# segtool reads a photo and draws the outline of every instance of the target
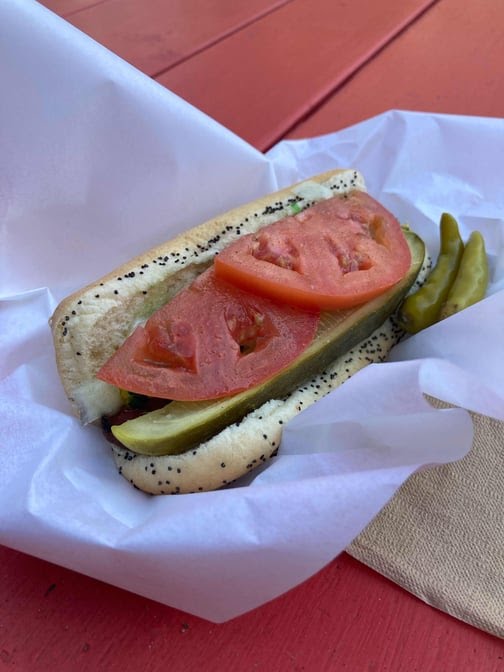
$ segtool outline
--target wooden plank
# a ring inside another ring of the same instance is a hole
[[[218,41],[239,29],[284,5],[292,0],[249,0],[245,3],[233,0],[151,0],[107,0],[77,12],[65,13],[69,22],[145,73],[151,76],[158,74]],[[55,4],[61,7],[65,4],[77,2],[81,0],[45,0],[46,4]]]
[[[456,0],[442,0],[370,62],[309,117],[289,132],[288,137],[294,138],[309,137],[338,130],[391,109],[401,109],[496,117],[504,117],[504,89],[501,85],[501,74],[504,61],[504,41],[501,36],[504,23],[504,3],[493,0],[479,0],[477,8],[471,3],[461,3]]]
[[[184,672],[195,670],[214,672],[269,670],[300,670],[323,672],[338,670],[403,672],[407,670],[454,672],[499,671],[503,665],[503,642],[429,607],[344,554],[304,584],[266,605],[227,623],[216,625],[17,552],[0,547],[1,578],[0,587],[0,668],[49,672],[74,672],[78,670],[106,670],[110,672],[137,670]]]
[[[40,0],[40,4],[42,4],[60,16],[67,17],[72,14],[83,9],[95,6],[95,5],[107,2],[107,0]]]
[[[164,85],[219,121],[258,148],[264,150],[278,140],[296,123],[311,111],[348,77],[420,14],[432,4],[432,0],[387,0],[387,12],[374,0],[355,0],[351,2],[331,0],[295,0],[157,78]]]

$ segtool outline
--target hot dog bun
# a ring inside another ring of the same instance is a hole
[[[281,439],[283,425],[296,415],[350,378],[354,374],[372,362],[383,361],[402,333],[394,319],[390,318],[367,339],[334,362],[332,366],[322,372],[284,399],[270,401],[248,415],[241,422],[231,425],[198,447],[180,455],[164,456],[144,456],[114,445],[112,447],[114,458],[119,472],[132,484],[143,491],[154,494],[178,494],[218,489],[230,483],[264,463],[276,455]]]
[[[76,292],[61,302],[52,316],[51,323],[58,369],[65,391],[76,413],[84,424],[97,420],[104,414],[118,409],[121,403],[117,389],[96,379],[95,375],[100,367],[124,341],[137,325],[170,299],[212,263],[215,254],[241,235],[254,232],[263,226],[289,214],[289,198],[296,198],[300,188],[308,200],[322,200],[324,192],[317,192],[316,185],[322,185],[332,192],[345,194],[353,189],[365,190],[364,178],[355,170],[335,170],[312,178],[308,181],[266,196],[216,217],[138,256],[97,281]]]
[[[65,390],[74,411],[85,425],[118,410],[121,404],[120,394],[116,388],[96,379],[95,374],[137,325],[170,299],[212,263],[215,254],[241,235],[252,232],[289,214],[292,203],[298,200],[301,206],[337,194],[366,189],[362,175],[354,170],[334,170],[314,177],[216,217],[137,257],[104,277],[69,296],[57,307],[51,321],[58,370]],[[241,421],[227,428],[200,446],[180,455],[156,457],[138,455],[125,448],[112,446],[114,458],[121,474],[138,488],[153,494],[197,492],[222,487],[276,454],[281,437],[281,425],[371,361],[381,361],[396,341],[399,331],[390,318],[375,335],[333,364],[330,368],[284,399],[269,401]]]

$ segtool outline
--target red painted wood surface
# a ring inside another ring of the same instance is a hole
[[[48,7],[57,8],[71,23],[229,128],[263,151],[283,137],[288,130],[313,109],[348,77],[436,0],[388,0],[386,12],[381,3],[372,0],[252,0],[246,3],[229,0],[173,0],[104,0],[76,12],[74,6],[90,0],[42,0]]]
[[[68,20],[78,28],[145,73],[151,76],[157,75],[192,55],[292,0],[250,0],[243,2],[231,0],[127,0],[105,0],[67,16]],[[62,4],[65,0],[43,0],[48,7],[52,3]]]
[[[251,25],[158,77],[158,81],[214,118],[263,151],[282,138],[291,127],[306,115],[407,25],[432,4],[432,0],[387,0],[385,12],[382,3],[371,0],[295,0]]]
[[[390,109],[401,109],[496,117],[504,117],[504,88],[501,83],[504,60],[504,3],[493,0],[478,0],[477,5],[456,0],[441,0],[362,69],[305,121],[298,124],[288,135],[293,138],[309,137],[343,128]]]
[[[86,8],[92,7],[107,1],[108,0],[42,0],[40,3],[59,15],[68,18],[73,13]]]
[[[224,624],[216,625],[42,561],[0,548],[2,572],[0,607],[0,669],[73,672],[82,670],[116,672],[135,670],[182,672],[204,671],[277,672],[289,671],[326,672],[345,670],[352,672],[498,672],[504,669],[504,643],[425,605],[379,575],[367,570],[347,555],[343,555],[306,583],[267,605]]]

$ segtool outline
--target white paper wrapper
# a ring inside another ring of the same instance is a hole
[[[502,344],[504,313],[503,191],[500,177],[504,130],[501,120],[391,112],[341,132],[311,140],[279,144],[266,157],[36,4],[21,0],[0,6],[0,242],[0,439],[0,542],[210,620],[220,622],[258,606],[303,581],[339,554],[373,517],[411,473],[427,465],[459,459],[470,449],[472,434],[469,409],[504,419]],[[137,253],[214,214],[290,182],[336,166],[356,167],[366,175],[369,191],[423,236],[434,255],[437,251],[437,220],[444,209],[458,217],[465,238],[474,227],[484,232],[492,265],[491,296],[480,304],[406,341],[393,352],[394,362],[369,367],[287,426],[279,457],[253,480],[228,490],[175,497],[150,497],[132,489],[118,474],[97,428],[82,428],[72,416],[58,380],[47,321],[59,299]],[[431,394],[462,408],[434,411],[422,394]]]

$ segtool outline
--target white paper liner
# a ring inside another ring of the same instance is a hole
[[[472,433],[468,409],[504,419],[502,340],[504,313],[503,195],[501,180],[503,121],[392,111],[341,132],[305,141],[280,143],[265,157],[230,132],[161,87],[40,6],[20,0],[0,6],[0,82],[3,94],[0,110],[0,439],[0,541],[4,544],[216,622],[232,618],[271,599],[309,577],[342,551],[374,516],[412,472],[429,465],[459,459],[470,449]],[[137,253],[210,216],[285,184],[334,167],[357,167],[366,177],[369,191],[417,231],[436,255],[439,215],[446,209],[458,218],[464,238],[476,227],[485,235],[493,272],[488,300],[412,338],[393,351],[394,362],[369,367],[287,425],[279,457],[252,481],[224,491],[174,497],[150,497],[131,488],[117,473],[98,429],[81,427],[71,415],[57,375],[47,321],[59,299]],[[435,395],[462,408],[434,410],[422,395]]]

